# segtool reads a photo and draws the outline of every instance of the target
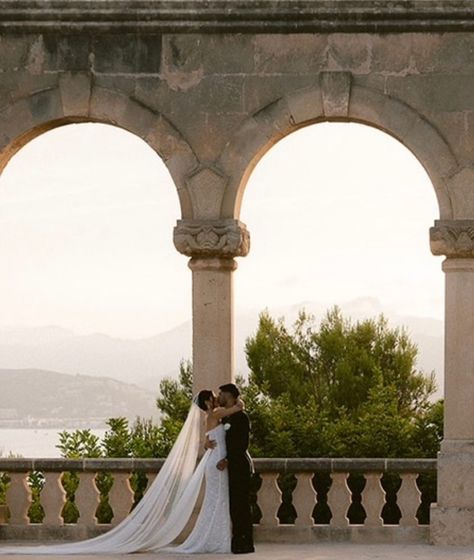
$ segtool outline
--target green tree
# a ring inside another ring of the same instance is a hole
[[[192,396],[192,366],[191,362],[182,360],[180,363],[178,379],[166,377],[161,380],[159,386],[160,394],[156,400],[157,407],[163,415],[163,420],[178,420],[184,423],[189,409]]]
[[[396,387],[399,410],[416,411],[426,406],[435,389],[434,371],[427,375],[416,369],[417,346],[411,341],[405,328],[390,328],[387,320],[382,314],[376,319],[368,319],[354,323],[343,317],[340,309],[336,305],[325,315],[318,329],[314,317],[301,310],[291,332],[286,326],[283,319],[273,320],[267,310],[260,314],[258,329],[255,335],[247,339],[245,349],[252,382],[271,397],[277,397],[284,393],[295,403],[312,396],[318,406],[329,406],[334,412],[342,405],[350,411],[356,411],[367,399],[370,388],[380,383]]]
[[[159,389],[160,393],[156,400],[156,404],[162,415],[160,424],[161,428],[162,446],[163,457],[167,455],[175,441],[186,419],[192,398],[192,366],[191,362],[182,360],[180,364],[178,379],[168,377],[164,378],[160,381]]]
[[[255,456],[415,456],[434,456],[442,436],[442,403],[435,406],[429,400],[436,389],[434,371],[427,375],[416,368],[417,346],[411,341],[405,328],[390,328],[385,316],[353,323],[343,316],[339,307],[333,306],[317,326],[314,316],[301,311],[291,330],[287,328],[283,318],[273,319],[266,310],[261,315],[256,333],[247,339],[245,348],[250,372],[248,382],[241,379],[253,426],[253,452]]]

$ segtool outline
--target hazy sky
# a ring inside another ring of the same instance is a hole
[[[96,124],[75,124],[55,129],[31,141],[11,159],[0,179],[0,326],[57,325],[72,328],[78,333],[101,332],[115,336],[132,337],[151,336],[191,318],[191,275],[186,258],[175,251],[171,233],[179,214],[178,200],[170,176],[160,158],[140,139],[116,127]],[[310,301],[332,304],[360,297],[376,297],[384,305],[405,314],[443,318],[444,282],[440,258],[430,254],[428,229],[439,216],[434,192],[426,172],[416,158],[395,139],[371,127],[350,123],[322,123],[299,130],[279,142],[260,160],[247,185],[241,217],[251,232],[251,253],[240,260],[235,277],[236,308],[240,311]]]

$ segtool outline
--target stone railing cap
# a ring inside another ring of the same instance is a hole
[[[428,472],[436,470],[437,460],[428,458],[392,458],[284,458],[270,459],[262,458],[253,460],[256,472],[271,472],[286,473],[309,472],[399,472]]]
[[[436,470],[437,459],[423,458],[272,458],[253,458],[256,472],[296,473],[301,472],[429,472]],[[75,459],[53,458],[0,458],[0,471],[9,472],[26,472],[34,470],[60,472],[64,471],[101,472],[107,471],[120,472],[130,472],[134,471],[149,472],[159,471],[165,459],[156,458],[136,459],[122,458],[95,458]]]

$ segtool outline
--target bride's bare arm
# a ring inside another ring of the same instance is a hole
[[[227,408],[223,407],[218,407],[212,410],[212,414],[214,418],[219,419],[236,413],[244,409],[244,404],[242,400],[238,399],[235,405],[231,407]]]

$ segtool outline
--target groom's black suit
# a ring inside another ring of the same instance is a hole
[[[223,418],[223,423],[231,425],[226,431],[226,440],[229,480],[230,514],[232,522],[232,541],[231,548],[233,553],[253,551],[253,528],[250,505],[250,490],[251,476],[254,471],[253,463],[248,451],[250,428],[250,420],[245,410]]]

